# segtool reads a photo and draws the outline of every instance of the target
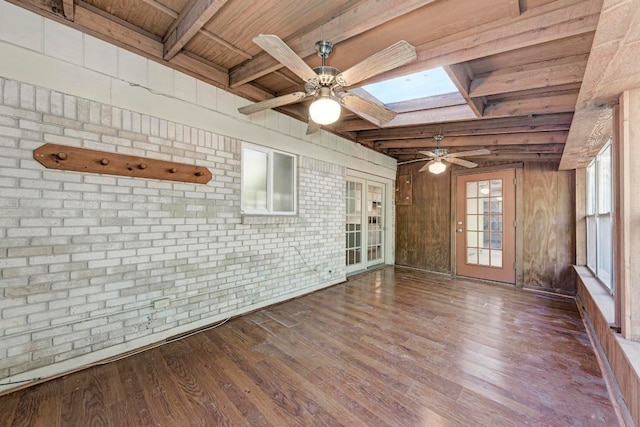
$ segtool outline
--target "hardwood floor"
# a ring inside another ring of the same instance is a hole
[[[452,425],[477,426],[611,426],[619,424],[584,326],[572,300],[396,267],[382,269],[319,292],[231,320],[222,326],[110,364],[95,367],[21,391],[0,397],[0,426],[312,426],[429,426]]]

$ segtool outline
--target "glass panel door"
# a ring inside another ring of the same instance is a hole
[[[383,219],[383,202],[384,188],[376,185],[369,184],[367,187],[367,205],[368,209],[367,216],[367,225],[368,229],[367,236],[367,260],[370,265],[383,261],[383,238],[384,234]]]
[[[515,283],[515,170],[510,170],[459,176],[457,180],[456,235],[456,273],[461,275],[511,283]]]
[[[346,187],[346,267],[362,264],[362,184],[359,182],[347,181]]]
[[[356,178],[349,178],[346,183],[346,244],[345,248],[347,273],[365,269],[370,266],[384,262],[384,201],[385,185]]]

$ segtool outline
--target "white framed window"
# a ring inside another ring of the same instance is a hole
[[[587,217],[587,265],[609,290],[613,293],[613,223],[612,200],[613,196],[612,175],[612,149],[609,141],[588,166],[587,171],[586,199]]]
[[[296,214],[297,198],[297,159],[295,155],[248,143],[243,143],[242,147],[241,174],[241,209],[243,213],[252,214],[291,215]]]

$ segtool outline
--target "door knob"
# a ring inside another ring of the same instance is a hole
[[[457,230],[456,228],[456,232],[461,233],[463,232],[463,229],[462,228],[458,228]]]

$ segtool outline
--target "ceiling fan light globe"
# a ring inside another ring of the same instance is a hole
[[[446,169],[446,165],[440,161],[437,161],[428,166],[429,173],[430,172],[434,174],[439,174],[443,173]]]
[[[339,119],[341,111],[340,104],[334,99],[326,97],[322,97],[315,100],[309,107],[309,115],[314,122],[321,125],[326,125],[334,123]]]

